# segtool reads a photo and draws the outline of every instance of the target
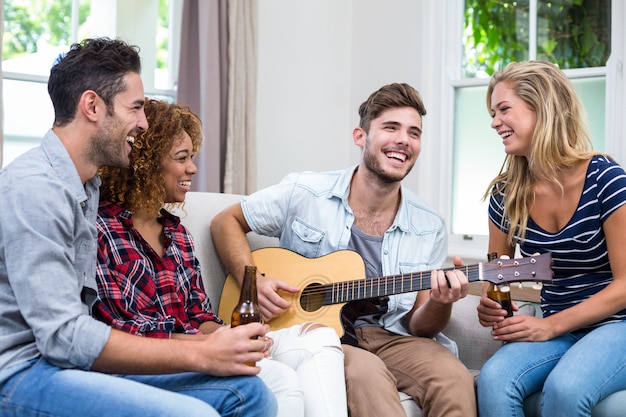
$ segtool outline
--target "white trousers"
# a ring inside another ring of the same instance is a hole
[[[312,323],[305,323],[269,332],[267,336],[275,340],[270,350],[270,358],[258,362],[261,369],[259,376],[276,396],[278,404],[278,417],[347,417],[347,409],[344,370],[344,358],[340,341],[335,331],[328,327],[309,329]]]

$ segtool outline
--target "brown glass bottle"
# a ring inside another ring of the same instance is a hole
[[[258,302],[256,279],[257,269],[255,266],[246,266],[243,279],[239,301],[233,310],[231,317],[231,327],[235,327],[239,325],[255,322],[261,322],[262,320]],[[248,366],[255,366],[255,362],[248,362]]]
[[[506,318],[513,316],[512,302],[509,288],[506,288],[506,291],[502,291],[502,290],[497,284],[490,283],[487,292],[487,296],[491,299],[499,303],[507,312]],[[488,261],[491,261],[497,258],[497,253],[492,252],[487,255]]]

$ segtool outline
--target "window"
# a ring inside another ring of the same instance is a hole
[[[539,59],[553,61],[568,74],[583,101],[588,117],[595,150],[606,151],[605,136],[606,62],[611,54],[611,0],[565,0],[557,2],[545,0],[465,0],[461,35],[463,39],[462,56],[453,59],[452,65],[458,65],[457,76],[447,81],[453,91],[452,140],[453,169],[451,187],[452,200],[448,218],[452,246],[462,240],[464,245],[487,234],[487,203],[480,200],[490,182],[500,170],[504,156],[500,140],[490,126],[491,119],[487,111],[485,98],[489,76],[512,61]],[[482,252],[486,251],[486,239],[479,239]]]
[[[180,30],[179,25],[183,2],[163,0],[4,0],[5,26],[3,41],[3,84],[4,118],[3,166],[28,149],[37,145],[54,121],[54,113],[47,91],[47,77],[54,60],[73,43],[88,37],[103,36],[123,39],[140,47],[142,60],[142,77],[146,94],[172,100],[175,96],[178,63],[177,48],[170,52],[169,45],[178,43]]]

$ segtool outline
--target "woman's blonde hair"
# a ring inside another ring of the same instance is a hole
[[[504,83],[536,113],[536,122],[531,141],[530,156],[507,155],[498,176],[491,181],[483,198],[488,198],[490,194],[504,193],[504,217],[509,221],[508,242],[513,247],[515,234],[522,240],[525,234],[529,215],[529,210],[534,198],[534,185],[537,175],[556,184],[563,190],[561,179],[564,172],[581,161],[588,160],[594,155],[591,137],[588,131],[584,109],[569,79],[556,65],[545,61],[510,62],[503,70],[493,74],[488,86],[486,98],[488,113],[493,114],[491,98],[495,86],[500,83]]]
[[[203,140],[201,121],[188,107],[163,101],[146,98],[145,112],[149,127],[146,131],[139,134],[135,140],[129,157],[130,161],[129,166],[125,168],[102,167],[99,171],[102,182],[100,189],[100,200],[113,202],[133,212],[139,209],[147,211],[156,217],[160,216],[160,211],[164,206],[165,195],[162,162],[175,144],[182,139],[181,135],[184,131],[190,136],[192,144],[192,157],[197,154]]]

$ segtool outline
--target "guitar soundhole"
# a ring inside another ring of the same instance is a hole
[[[309,312],[313,312],[319,309],[324,305],[325,293],[322,284],[314,283],[307,286],[303,291],[300,300],[300,304],[303,310]]]

